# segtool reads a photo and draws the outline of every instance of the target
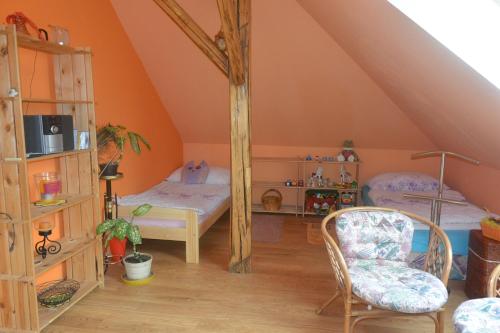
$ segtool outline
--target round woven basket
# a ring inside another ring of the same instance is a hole
[[[281,207],[282,201],[282,196],[280,192],[274,189],[269,189],[262,194],[261,199],[262,204],[264,209],[268,211],[279,211]]]
[[[79,281],[71,280],[56,280],[54,281],[50,281],[40,285],[37,288],[37,294],[38,302],[42,305],[46,307],[57,307],[62,305],[70,301],[70,300],[80,287]]]

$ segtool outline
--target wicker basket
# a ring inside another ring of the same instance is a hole
[[[268,211],[278,211],[281,209],[282,197],[281,193],[278,191],[274,189],[269,189],[262,194],[261,201],[264,209]]]
[[[74,294],[78,291],[80,287],[80,283],[74,280],[57,280],[53,281],[50,281],[40,285],[37,288],[37,295],[38,301],[42,306],[49,307],[57,307],[62,305],[70,301]]]

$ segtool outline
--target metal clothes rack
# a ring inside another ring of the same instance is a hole
[[[440,169],[438,193],[437,197],[422,195],[408,194],[404,194],[404,198],[415,198],[427,200],[431,201],[431,221],[438,226],[440,226],[440,222],[442,202],[460,205],[466,205],[466,203],[462,201],[451,200],[449,199],[443,198],[444,181],[444,177],[446,161],[446,157],[450,156],[470,163],[478,166],[480,162],[472,158],[457,153],[446,151],[430,151],[413,154],[410,159],[416,159],[433,157],[440,156]]]

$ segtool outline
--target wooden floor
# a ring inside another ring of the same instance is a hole
[[[94,291],[47,328],[44,333],[67,332],[177,332],[235,332],[239,333],[254,332],[286,333],[305,332],[342,332],[342,318],[339,314],[343,303],[335,303],[325,315],[317,316],[314,310],[332,294],[334,285],[328,259],[323,246],[309,244],[306,239],[306,226],[301,219],[287,216],[282,241],[278,243],[254,243],[253,267],[255,273],[244,275],[227,273],[228,253],[228,223],[226,215],[206,233],[201,242],[201,261],[199,265],[184,263],[184,243],[165,241],[147,241],[141,249],[154,255],[153,267],[156,278],[148,287],[129,287],[118,281],[123,268],[115,265],[107,274],[105,288]],[[433,326],[429,319],[413,319],[369,320],[359,326],[357,332],[383,333],[404,332],[433,332]],[[451,322],[452,311],[464,298],[463,283],[453,283],[446,319],[446,332],[453,332]]]

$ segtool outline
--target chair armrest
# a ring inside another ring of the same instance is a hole
[[[340,249],[335,240],[332,236],[328,230],[328,224],[335,221],[335,219],[338,214],[334,212],[323,219],[321,226],[322,235],[324,239],[329,257],[332,268],[333,269],[338,288],[344,296],[345,301],[351,302],[352,297],[352,284],[347,265]]]
[[[488,297],[500,297],[500,265],[497,265],[497,266],[493,271],[491,274],[489,279],[487,293]]]

